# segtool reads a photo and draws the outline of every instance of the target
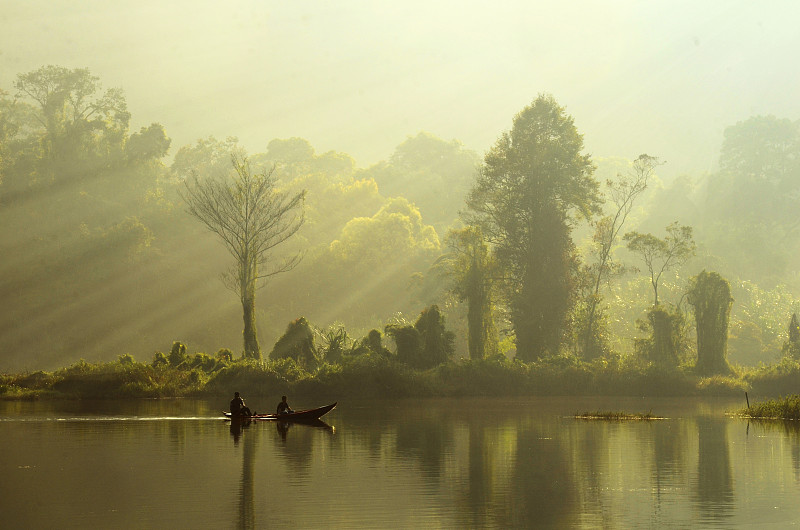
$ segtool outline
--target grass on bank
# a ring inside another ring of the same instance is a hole
[[[687,396],[739,396],[744,391],[763,396],[778,396],[800,388],[800,362],[786,358],[777,364],[747,370],[735,367],[730,375],[699,378],[691,368],[665,369],[630,359],[600,360],[589,363],[567,356],[556,356],[527,364],[498,355],[486,359],[452,361],[424,371],[415,370],[399,362],[395,356],[375,354],[344,355],[338,363],[321,362],[315,369],[307,369],[292,359],[273,361],[234,360],[229,354],[219,354],[215,357],[204,354],[187,355],[174,363],[159,353],[151,363],[136,362],[130,355],[122,355],[116,362],[96,363],[78,362],[69,367],[51,372],[42,371],[20,374],[0,374],[0,399],[47,399],[195,397],[229,396],[235,389],[249,396],[289,394],[321,399],[496,396],[549,396],[584,395],[682,397]]]
[[[767,401],[756,404],[739,412],[741,415],[752,419],[800,420],[800,395],[795,394]]]

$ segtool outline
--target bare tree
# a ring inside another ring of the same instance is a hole
[[[659,306],[658,289],[661,277],[665,271],[679,267],[695,254],[696,247],[692,233],[692,227],[680,225],[676,221],[666,227],[667,235],[663,240],[651,234],[643,234],[635,231],[625,234],[624,238],[628,249],[639,255],[647,267],[654,292],[654,306]]]
[[[238,294],[242,303],[244,327],[244,356],[260,360],[261,353],[257,338],[255,316],[255,295],[261,279],[292,269],[302,259],[299,253],[275,263],[271,250],[295,235],[304,222],[303,205],[305,191],[294,194],[277,190],[272,171],[253,175],[247,158],[232,155],[231,160],[236,174],[230,179],[215,179],[201,180],[196,177],[186,183],[183,197],[187,204],[189,213],[201,221],[208,229],[219,237],[237,263],[222,277],[226,286]]]
[[[598,221],[593,239],[593,253],[596,257],[594,262],[586,268],[589,279],[584,296],[586,305],[586,316],[583,325],[581,345],[585,356],[593,356],[597,349],[594,343],[598,340],[597,315],[601,301],[600,288],[619,267],[615,267],[612,252],[619,238],[620,233],[634,205],[636,198],[647,188],[648,182],[657,167],[663,163],[657,158],[642,153],[633,163],[633,171],[626,174],[619,174],[616,180],[606,180],[607,194],[613,212]]]

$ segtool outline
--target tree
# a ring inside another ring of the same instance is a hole
[[[395,340],[398,360],[414,368],[421,369],[426,369],[436,366],[445,362],[451,357],[454,350],[454,334],[446,330],[444,318],[436,305],[432,305],[422,311],[414,325],[389,324],[385,328],[385,332]]]
[[[795,359],[800,358],[800,324],[796,313],[793,313],[787,331],[788,340],[784,341],[782,348],[782,352],[783,356]]]
[[[660,368],[675,368],[678,364],[681,352],[685,349],[685,335],[684,331],[685,319],[684,314],[674,306],[657,305],[650,308],[647,314],[647,320],[638,320],[637,325],[640,331],[646,332],[649,336],[635,340],[635,346],[638,354]]]
[[[275,344],[269,355],[270,360],[276,360],[290,358],[296,361],[306,368],[312,368],[316,362],[317,349],[314,342],[314,332],[307,320],[303,316],[289,323],[285,332],[278,340]]]
[[[514,118],[512,130],[503,134],[487,154],[467,203],[472,213],[470,221],[480,226],[493,249],[504,276],[503,292],[510,309],[517,345],[517,357],[526,361],[538,359],[548,352],[556,353],[567,325],[567,315],[574,298],[574,275],[576,259],[571,236],[570,216],[574,213],[589,217],[598,211],[598,185],[593,176],[594,167],[589,156],[582,154],[583,140],[572,120],[551,96],[541,95]]]
[[[95,171],[103,164],[109,162],[108,157],[122,159],[123,141],[128,128],[130,117],[122,91],[118,89],[110,89],[99,95],[100,86],[98,77],[91,75],[88,69],[68,69],[64,67],[50,65],[28,73],[18,75],[14,85],[20,95],[34,100],[39,106],[35,118],[44,129],[40,144],[42,155],[38,176],[45,182],[51,182],[58,178],[82,175],[88,171]]]
[[[427,368],[445,363],[452,355],[454,351],[454,334],[446,329],[444,317],[441,313],[438,306],[434,304],[423,310],[414,326],[421,336],[421,348],[422,358],[420,367]]]
[[[709,220],[704,228],[705,239],[714,252],[724,258],[733,271],[760,284],[777,284],[784,281],[784,275],[792,269],[800,244],[800,223],[796,214],[800,203],[800,122],[769,116],[754,116],[725,129],[719,160],[719,171],[709,176],[705,217]]]
[[[612,254],[620,233],[629,215],[638,196],[646,189],[649,179],[653,174],[657,166],[661,164],[658,158],[643,153],[633,163],[633,172],[626,174],[619,174],[616,181],[608,180],[606,184],[609,201],[612,207],[610,214],[598,220],[592,242],[595,261],[585,268],[590,280],[588,292],[584,295],[585,319],[579,324],[582,329],[580,336],[581,347],[584,357],[596,357],[595,353],[600,349],[598,344],[600,333],[597,325],[598,309],[602,300],[599,289],[608,280],[614,269]]]
[[[695,252],[696,247],[692,234],[692,226],[682,226],[675,222],[666,227],[667,235],[663,240],[651,234],[643,234],[635,231],[626,233],[624,237],[628,249],[639,255],[644,262],[648,270],[654,294],[654,306],[659,306],[658,291],[659,284],[664,272],[678,267],[685,263]]]
[[[704,375],[709,375],[729,372],[726,358],[726,352],[729,316],[733,300],[729,283],[716,272],[708,272],[704,270],[690,280],[687,301],[693,306],[696,320],[697,340],[697,370]]]
[[[426,132],[421,132],[413,137],[409,137],[397,147],[388,161],[383,161],[359,172],[360,176],[374,178],[383,196],[401,196],[406,198],[417,206],[427,222],[435,226],[440,233],[444,233],[457,217],[459,211],[462,207],[480,160],[477,154],[467,149],[458,141],[446,141]]]
[[[445,273],[451,278],[451,290],[461,301],[467,302],[468,348],[471,359],[481,359],[497,351],[497,334],[492,313],[492,293],[495,270],[495,266],[479,227],[469,226],[459,230],[452,230],[448,235],[447,240],[451,251],[440,259],[446,267]]]
[[[297,254],[275,265],[272,254],[273,249],[293,236],[303,224],[302,206],[305,192],[290,194],[277,190],[271,173],[252,174],[247,158],[232,155],[231,160],[235,173],[232,179],[211,179],[202,181],[197,178],[186,182],[184,197],[190,214],[197,218],[213,233],[219,237],[236,262],[232,269],[223,278],[227,286],[239,295],[243,310],[244,332],[244,353],[247,357],[261,359],[261,353],[256,334],[255,299],[260,280],[291,269],[299,262],[301,256]],[[270,269],[264,270],[268,264],[273,264]]]

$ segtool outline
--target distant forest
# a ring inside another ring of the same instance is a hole
[[[278,252],[304,255],[296,268],[271,278],[258,292],[256,307],[259,336],[266,355],[291,323],[303,317],[323,342],[339,335],[358,341],[375,329],[398,342],[389,349],[401,348],[402,332],[435,307],[452,338],[455,359],[499,354],[529,362],[548,356],[572,356],[588,361],[637,358],[658,364],[703,364],[697,341],[719,352],[728,363],[751,366],[800,356],[800,331],[793,316],[800,308],[800,122],[773,116],[755,116],[737,124],[719,124],[725,133],[716,170],[662,181],[657,173],[664,164],[656,144],[646,153],[620,153],[614,158],[596,158],[584,152],[579,127],[551,95],[538,95],[516,116],[509,116],[509,128],[482,155],[424,131],[408,136],[385,161],[362,168],[346,152],[318,152],[305,138],[265,139],[262,152],[246,153],[235,137],[207,137],[185,146],[172,146],[168,131],[157,122],[133,132],[123,91],[105,88],[88,70],[49,66],[21,74],[0,96],[0,370],[52,369],[78,360],[111,361],[126,353],[144,361],[179,341],[192,351],[213,354],[224,347],[239,353],[242,346],[242,307],[219,277],[233,260],[215,237],[190,215],[182,195],[187,179],[219,178],[232,173],[231,156],[246,157],[255,172],[272,171],[280,190],[305,193],[305,225]],[[718,347],[710,344],[723,319],[726,337]]]

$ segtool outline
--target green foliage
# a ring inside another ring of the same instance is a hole
[[[122,365],[131,365],[135,362],[133,358],[130,354],[123,354],[118,357],[118,362]]]
[[[377,398],[396,397],[400,398],[424,395],[431,395],[431,387],[425,385],[423,376],[391,357],[370,353],[365,355],[345,356],[341,365],[325,364],[321,366],[314,379],[301,382],[297,388],[307,394],[331,396],[347,396]]]
[[[727,395],[734,396],[740,396],[744,392],[748,390],[749,386],[746,381],[736,377],[718,374],[713,376],[700,378],[697,384],[697,388],[702,394],[716,396],[723,396]]]
[[[461,301],[467,301],[468,345],[470,359],[480,359],[488,355],[492,355],[498,351],[498,338],[492,311],[493,304],[492,293],[496,266],[479,227],[469,226],[459,230],[450,230],[447,239],[451,252],[439,259],[445,269],[445,273],[451,280],[451,289]]]
[[[602,295],[588,295],[576,303],[573,314],[574,322],[572,327],[573,335],[572,341],[580,353],[582,358],[588,361],[607,356],[611,354],[611,348],[608,337],[609,329],[609,312],[607,307],[602,304]]]
[[[252,395],[277,395],[289,393],[289,384],[309,376],[293,359],[282,359],[275,362],[265,363],[249,359],[243,359],[225,367],[212,374],[205,387],[205,392],[212,395],[230,395],[234,389],[246,397]]]
[[[228,363],[233,362],[233,353],[230,349],[226,348],[222,348],[217,352],[216,356],[218,360],[223,363]]]
[[[732,362],[749,366],[754,366],[764,359],[764,353],[766,345],[764,344],[762,331],[758,324],[748,321],[734,320],[731,324],[728,339],[728,359]]]
[[[342,357],[349,349],[349,345],[352,341],[349,337],[343,325],[334,325],[321,332],[324,345],[319,352],[324,360],[329,363],[337,363],[341,361]]]
[[[316,357],[317,353],[314,341],[314,332],[305,317],[300,317],[289,324],[284,334],[278,339],[269,355],[270,360],[292,359],[301,365],[309,369],[313,368],[316,364]]]
[[[729,315],[733,301],[729,283],[716,272],[703,271],[690,280],[688,292],[688,303],[693,306],[696,321],[697,339],[697,371],[703,375],[727,374],[729,370],[726,357]]]
[[[488,239],[494,242],[495,255],[506,280],[503,291],[512,313],[512,321],[517,343],[517,356],[527,362],[558,351],[567,325],[567,316],[573,296],[574,246],[570,237],[569,216],[575,211],[587,218],[598,211],[598,185],[592,176],[594,168],[589,156],[581,154],[583,141],[572,120],[551,96],[541,95],[514,117],[512,131],[503,134],[486,156],[467,203],[472,213],[471,221],[480,226]]]
[[[446,362],[453,354],[453,346],[454,336],[452,332],[446,330],[444,319],[437,305],[432,305],[421,312],[414,326],[391,324],[386,326],[385,331],[394,339],[397,346],[397,359],[401,362],[417,369],[427,369]]]
[[[798,322],[797,314],[793,313],[787,330],[788,340],[784,342],[782,349],[782,355],[785,357],[789,357],[796,360],[800,359],[800,325]]]
[[[302,212],[305,192],[289,193],[278,189],[272,172],[253,173],[247,157],[231,154],[231,163],[235,171],[231,179],[215,178],[201,181],[196,175],[192,181],[186,181],[183,196],[190,214],[196,218],[210,231],[217,236],[236,262],[223,277],[227,286],[238,294],[242,305],[244,325],[243,334],[245,356],[256,359],[262,358],[256,330],[255,299],[259,280],[290,270],[298,263],[301,257],[299,253],[277,264],[272,261],[272,253],[275,247],[285,242],[298,232],[304,221]]]
[[[778,363],[769,365],[761,365],[756,369],[744,375],[743,379],[750,384],[754,395],[784,395],[796,392],[800,385],[800,361],[787,357],[783,357]]]
[[[396,345],[396,356],[399,361],[409,366],[415,366],[424,362],[421,358],[422,346],[422,340],[419,332],[414,326],[408,325],[390,324],[385,327],[385,333],[392,337]]]
[[[170,364],[168,358],[164,353],[158,351],[155,352],[152,364],[153,367],[166,366]]]
[[[187,357],[186,350],[186,346],[179,341],[175,341],[172,346],[168,357],[168,361],[171,366],[176,367],[180,365],[185,361]]]
[[[382,335],[380,331],[376,329],[370,330],[362,343],[365,346],[373,353],[385,356],[389,354],[388,350],[383,346],[382,341]]]
[[[456,219],[464,201],[479,161],[477,154],[465,149],[459,141],[448,142],[426,132],[420,132],[417,136],[408,138],[397,147],[388,161],[379,163],[359,172],[358,176],[362,178],[367,177],[374,179],[383,195],[389,197],[403,196],[416,205],[425,219],[441,233]]]
[[[778,399],[770,400],[761,403],[755,404],[749,408],[741,410],[740,413],[748,418],[763,419],[800,420],[800,394],[793,394]]]
[[[623,267],[614,261],[613,251],[618,241],[621,231],[633,209],[637,197],[644,192],[657,166],[662,163],[656,158],[642,153],[632,164],[633,170],[626,173],[618,173],[615,180],[607,179],[606,186],[611,212],[596,222],[589,253],[592,260],[582,267],[579,285],[580,296],[575,317],[575,340],[577,349],[584,359],[590,360],[608,354],[609,346],[606,334],[608,330],[607,319],[607,308],[604,304],[601,288],[622,272]]]
[[[452,356],[454,349],[454,333],[445,329],[445,320],[437,305],[433,305],[423,310],[415,324],[415,328],[419,331],[422,342],[422,355],[425,360],[422,367],[424,368],[431,367],[444,363]]]
[[[705,230],[709,247],[715,253],[721,256],[733,275],[766,285],[779,283],[790,269],[800,245],[796,227],[796,216],[800,186],[800,122],[769,116],[754,116],[725,129],[718,171],[710,176],[705,207],[708,224]]]
[[[647,321],[639,320],[639,330],[649,335],[635,340],[635,346],[637,353],[640,357],[649,361],[661,368],[674,369],[678,366],[680,359],[686,348],[685,317],[676,307],[653,306],[647,314]]]
[[[62,395],[74,398],[89,398],[93,399],[151,397],[161,397],[185,395],[197,390],[200,381],[193,381],[191,376],[187,371],[170,369],[166,370],[138,363],[111,363],[91,364],[81,361],[74,365],[58,371],[53,374],[52,390]]]
[[[695,253],[696,247],[692,234],[693,230],[691,226],[682,226],[675,222],[666,227],[667,234],[662,240],[650,233],[645,234],[633,231],[625,234],[624,239],[628,249],[640,256],[649,273],[654,296],[654,305],[659,305],[658,289],[664,273],[678,267],[687,261]]]
[[[513,361],[501,354],[495,354],[486,358],[465,360],[458,362],[452,362],[442,365],[438,369],[438,374],[446,394],[450,396],[489,396],[522,395],[529,393],[534,390],[529,383],[530,370],[529,366],[519,361]]]

